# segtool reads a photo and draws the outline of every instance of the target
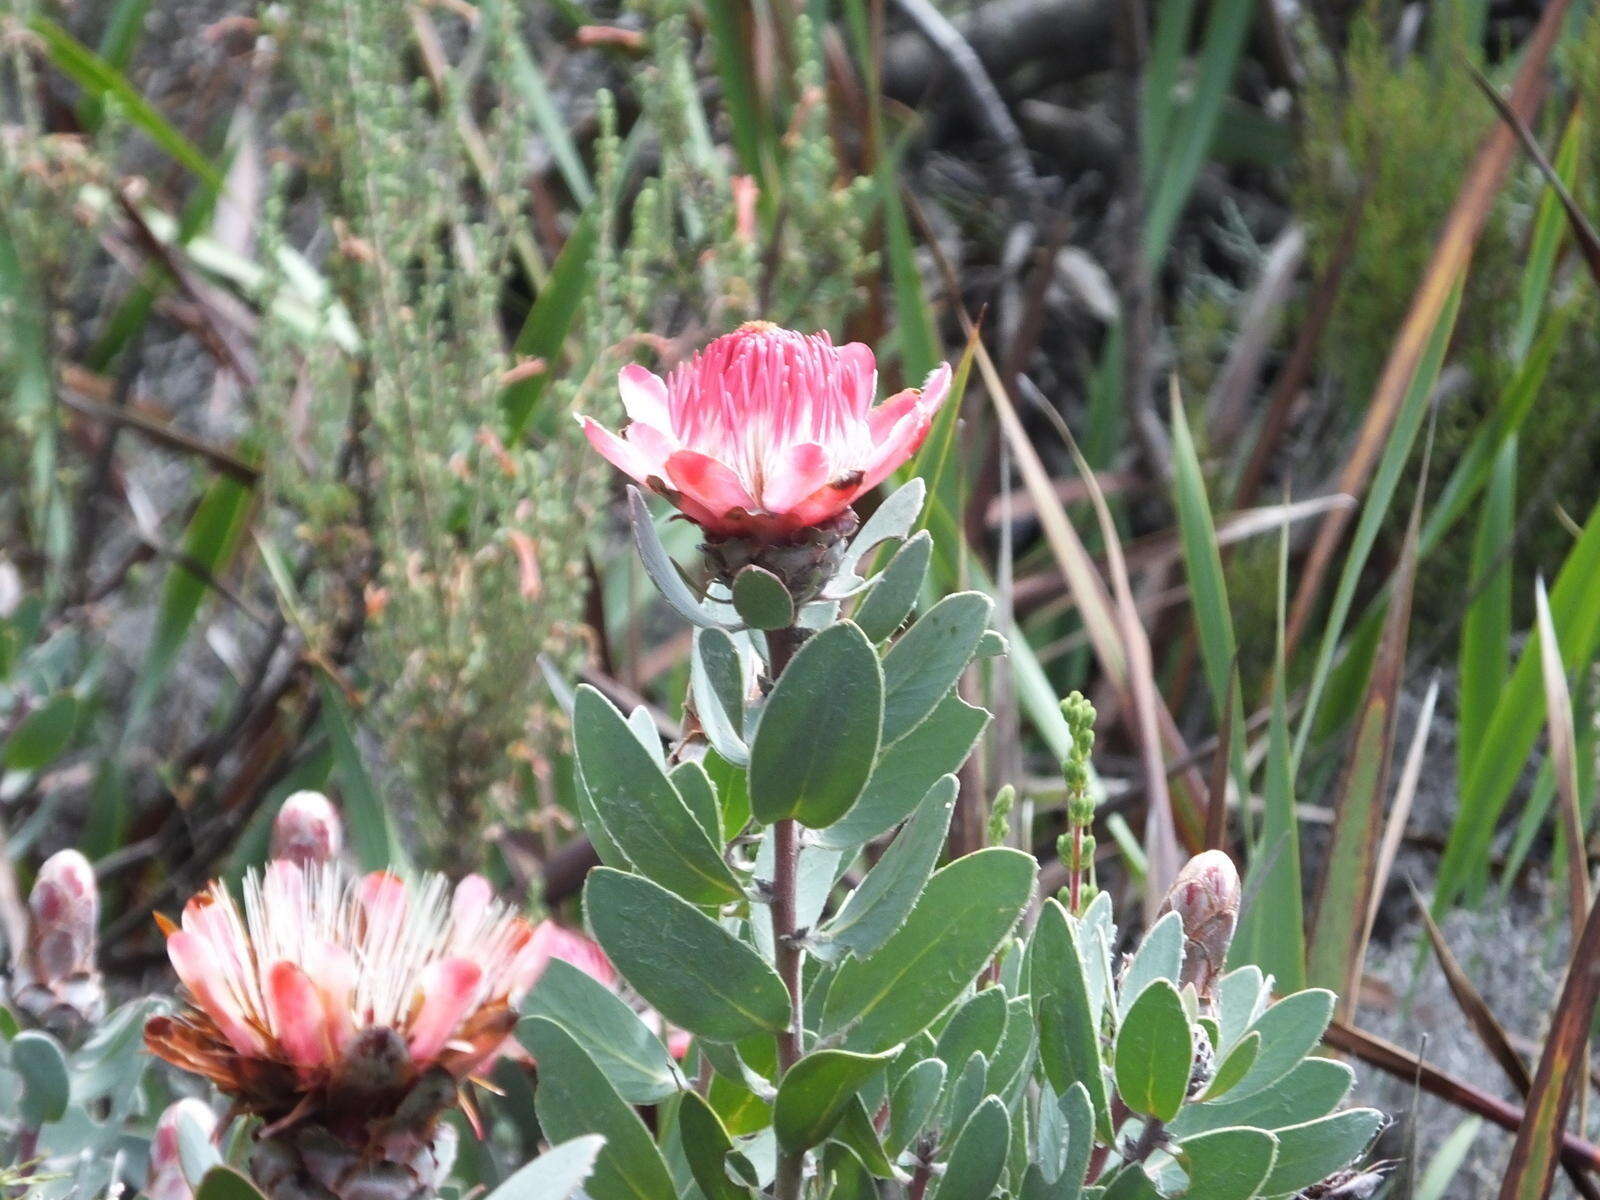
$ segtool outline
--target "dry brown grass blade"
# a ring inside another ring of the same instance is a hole
[[[1588,1044],[1591,1020],[1600,994],[1600,904],[1590,908],[1581,936],[1575,945],[1515,1143],[1500,1194],[1501,1200],[1543,1200],[1548,1197],[1557,1160],[1565,1161],[1565,1127],[1572,1102],[1587,1078],[1585,1051]]]
[[[1146,786],[1146,820],[1143,843],[1148,860],[1144,901],[1144,916],[1147,927],[1155,922],[1166,894],[1182,866],[1157,717],[1160,700],[1148,637],[1137,610],[1114,519],[1104,497],[1093,482],[1093,473],[1069,433],[1066,439],[1080,474],[1089,482],[1090,499],[1100,527],[1116,602],[1116,619],[1128,660],[1128,681],[1133,703],[1140,759]],[[1222,797],[1214,795],[1208,809],[1223,809]]]
[[[1403,675],[1420,540],[1423,487],[1412,510],[1371,675],[1352,738],[1350,753],[1338,786],[1333,833],[1320,884],[1307,961],[1309,982],[1334,989],[1340,997],[1338,1011],[1348,1017],[1354,1014],[1369,934],[1373,897],[1381,892],[1384,881],[1378,874],[1388,778],[1392,761],[1399,691]]]
[[[1404,834],[1421,775],[1427,740],[1430,733],[1439,691],[1439,680],[1437,674],[1431,682],[1424,700],[1391,808],[1379,854],[1375,875],[1380,883],[1374,888],[1367,917],[1367,932],[1369,937]]]
[[[1589,906],[1588,874],[1578,781],[1576,741],[1570,693],[1544,582],[1541,576],[1536,581],[1535,595],[1541,669],[1545,695],[1550,755],[1560,800],[1567,857],[1569,903],[1574,945],[1581,935],[1585,915]]]
[[[1524,1125],[1529,1111],[1488,1094],[1477,1087],[1428,1064],[1410,1052],[1335,1016],[1324,1037],[1326,1044],[1409,1083],[1414,1082],[1427,1092],[1510,1131],[1516,1131]],[[1600,1170],[1600,1147],[1576,1135],[1564,1133],[1560,1136],[1558,1151],[1561,1162],[1581,1170]],[[1581,1077],[1582,1072],[1574,1072],[1574,1078]]]
[[[1450,949],[1429,908],[1412,881],[1407,879],[1407,886],[1424,923],[1426,931],[1454,999],[1481,1042],[1502,1068],[1520,1096],[1526,1096],[1532,1087],[1532,1077],[1525,1062],[1512,1045],[1507,1034]]]
[[[1469,63],[1468,68],[1474,80],[1504,121],[1515,133],[1518,139],[1540,170],[1562,204],[1580,251],[1596,283],[1600,285],[1600,234],[1586,216],[1544,152],[1528,125],[1511,107],[1476,66]]]
[[[1337,490],[1359,497],[1365,490],[1426,347],[1454,289],[1469,264],[1474,248],[1516,149],[1516,134],[1502,123],[1493,128],[1483,142],[1457,196],[1372,395],[1356,443],[1340,475]],[[1510,109],[1525,120],[1535,113],[1546,89],[1545,71],[1571,0],[1550,0],[1528,42],[1509,100]],[[1290,615],[1286,637],[1286,657],[1292,657],[1319,595],[1350,516],[1337,510],[1324,518],[1302,573]]]

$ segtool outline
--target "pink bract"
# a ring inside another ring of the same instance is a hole
[[[755,321],[711,342],[690,361],[679,365],[665,381],[638,365],[623,368],[618,383],[629,422],[619,436],[587,417],[579,417],[589,441],[615,466],[666,498],[714,537],[740,536],[776,542],[837,516],[918,450],[950,388],[951,371],[945,363],[930,374],[922,387],[905,389],[875,407],[876,369],[872,351],[858,342],[835,347],[825,333],[807,335]]]

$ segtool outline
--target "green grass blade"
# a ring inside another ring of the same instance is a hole
[[[1555,261],[1568,226],[1568,221],[1556,189],[1548,184],[1542,190],[1535,218],[1527,262],[1520,284],[1518,314],[1512,334],[1509,352],[1513,362],[1522,363],[1532,345],[1539,318],[1547,304]],[[1575,185],[1578,166],[1587,140],[1582,108],[1574,108],[1558,147],[1554,165],[1559,176],[1570,190]]]
[[[318,684],[323,706],[321,723],[329,741],[333,758],[332,772],[339,785],[341,808],[350,837],[351,850],[362,870],[408,869],[409,861],[388,809],[365,766],[356,738],[356,718],[339,684],[325,674],[319,674]]]
[[[1369,555],[1387,516],[1398,482],[1416,440],[1452,334],[1463,291],[1459,282],[1453,289],[1430,336],[1387,441],[1371,484],[1342,568],[1307,691],[1307,699],[1295,740],[1294,762],[1301,762],[1355,594]]]
[[[1276,977],[1283,992],[1304,989],[1306,956],[1298,825],[1295,807],[1295,780],[1292,762],[1285,690],[1284,625],[1287,596],[1287,526],[1280,535],[1277,617],[1276,658],[1270,702],[1263,819],[1260,837],[1253,843],[1244,884],[1244,902],[1229,961],[1231,967],[1253,964]]]
[[[1506,438],[1497,457],[1473,541],[1466,592],[1471,598],[1463,622],[1458,662],[1459,676],[1457,769],[1459,781],[1469,777],[1474,760],[1484,746],[1484,734],[1510,668],[1511,646],[1511,548],[1515,510],[1517,438]]]
[[[555,371],[557,361],[578,312],[593,282],[592,262],[598,246],[598,215],[591,205],[573,229],[551,269],[548,283],[536,298],[514,344],[518,354],[543,358],[546,370],[513,383],[500,395],[510,440],[519,440],[535,421],[548,425],[548,415],[539,412],[540,402]]]
[[[730,0],[706,0],[705,9],[721,86],[723,108],[727,111],[734,149],[744,173],[753,176],[760,184],[763,207],[774,211],[777,198],[777,132],[766,115],[758,93],[741,26],[741,13],[747,6]]]
[[[1459,896],[1481,894],[1495,828],[1536,740],[1545,716],[1538,646],[1532,639],[1525,645],[1509,683],[1502,690],[1482,740],[1493,752],[1479,754],[1463,786],[1453,825],[1440,864],[1434,900],[1435,915],[1444,912]],[[1593,585],[1600,576],[1600,507],[1597,503],[1563,565],[1550,592],[1550,606],[1566,669],[1571,672],[1590,663],[1600,642],[1600,588]]]
[[[1171,404],[1172,414],[1174,485],[1182,548],[1203,661],[1218,725],[1228,725],[1231,731],[1228,755],[1240,797],[1250,794],[1244,763],[1244,717],[1239,689],[1230,686],[1238,651],[1214,522],[1196,449],[1175,380]],[[1223,715],[1226,708],[1232,708],[1231,716]]]
[[[221,187],[222,174],[198,148],[160,115],[129,82],[122,72],[80,43],[59,25],[45,17],[35,15],[29,23],[30,30],[41,39],[52,62],[89,95],[116,102],[133,125],[141,130],[159,147],[203,181],[215,187]]]
[[[1234,77],[1255,8],[1253,0],[1218,0],[1211,5],[1192,98],[1174,122],[1168,143],[1172,150],[1145,171],[1155,182],[1147,212],[1144,239],[1145,264],[1152,270],[1164,260],[1174,230],[1208,154],[1228,89]]]

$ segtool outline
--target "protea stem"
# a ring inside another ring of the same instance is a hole
[[[799,826],[793,818],[776,821],[773,827],[774,850],[773,893],[771,908],[776,968],[790,995],[791,1011],[788,1027],[777,1039],[779,1078],[801,1058],[803,1026],[802,951],[798,940],[796,900],[799,850]],[[778,1200],[797,1200],[800,1194],[803,1170],[803,1152],[779,1152],[775,1191]],[[769,633],[770,676],[776,681],[796,648],[799,633],[793,627]]]

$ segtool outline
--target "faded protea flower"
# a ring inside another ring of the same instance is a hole
[[[826,334],[807,335],[754,321],[714,341],[664,381],[638,365],[623,368],[618,381],[629,422],[620,438],[589,418],[580,418],[592,445],[618,468],[665,497],[714,538],[740,537],[767,543],[786,541],[835,519],[918,449],[950,387],[950,369],[942,364],[920,388],[905,389],[874,408],[876,373],[874,354],[859,342],[835,347]]]
[[[438,875],[410,884],[384,871],[353,879],[333,864],[301,866],[285,859],[246,877],[242,906],[218,883],[191,899],[177,928],[166,922],[168,954],[191,1002],[178,1016],[152,1018],[145,1030],[147,1047],[167,1061],[212,1080],[242,1111],[260,1115],[267,1123],[252,1168],[270,1195],[324,1195],[371,1198],[428,1196],[449,1168],[454,1145],[437,1115],[457,1102],[472,1112],[463,1083],[491,1066],[517,1021],[516,1006],[552,956],[551,938],[495,900],[485,879],[470,875],[453,889]]]
[[[340,857],[343,844],[342,821],[327,796],[315,791],[300,791],[292,794],[284,801],[274,821],[270,857],[275,860],[288,860],[304,865],[334,861]]]
[[[179,1146],[179,1121],[185,1117],[209,1137],[213,1134],[217,1123],[215,1115],[207,1104],[197,1098],[186,1098],[169,1105],[158,1120],[150,1149],[150,1171],[145,1193],[149,1200],[191,1200],[193,1192],[182,1170]]]
[[[54,854],[40,868],[28,902],[28,937],[13,966],[12,995],[17,1008],[34,1022],[68,1039],[103,1016],[105,1003],[101,978],[95,964],[100,901],[93,869],[82,853],[69,849]]]
[[[1241,899],[1240,879],[1232,860],[1221,850],[1209,850],[1190,859],[1182,869],[1169,890],[1161,910],[1161,915],[1171,911],[1179,913],[1185,933],[1185,954],[1180,981],[1193,984],[1201,997],[1209,996],[1215,980],[1224,972],[1227,956],[1235,930]]]

